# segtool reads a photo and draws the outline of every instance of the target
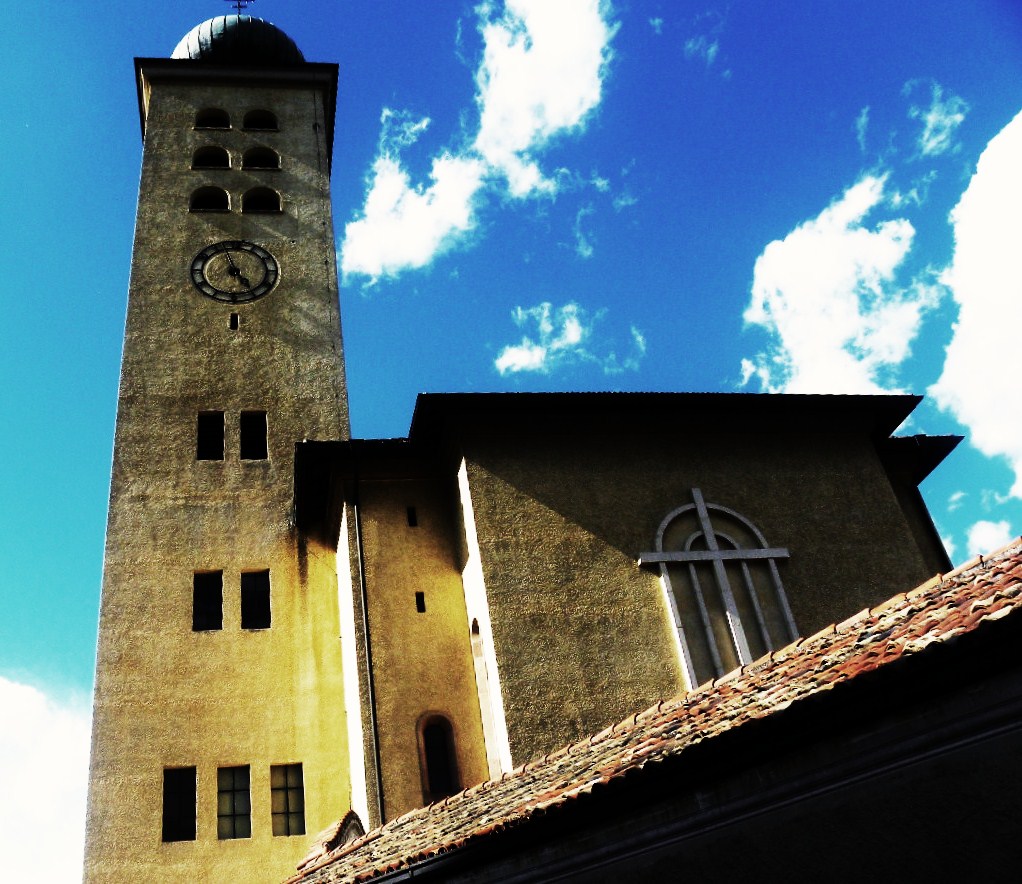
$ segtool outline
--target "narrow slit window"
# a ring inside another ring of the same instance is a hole
[[[268,569],[254,572],[242,572],[241,577],[241,624],[243,629],[266,629],[271,627],[271,609],[270,578]]]
[[[267,439],[267,417],[265,411],[242,411],[240,417],[240,456],[242,460],[264,460],[268,458]]]
[[[192,627],[193,631],[208,631],[221,630],[223,626],[223,571],[211,571],[209,572],[194,572],[193,577],[193,610]]]
[[[409,527],[418,527],[417,511],[415,506],[407,506],[407,523]]]
[[[162,842],[193,841],[196,837],[196,767],[184,767],[180,768],[164,768],[163,774]]]
[[[229,326],[231,330],[235,331],[239,329],[240,325],[240,317],[238,313],[232,312],[230,315]]]
[[[270,766],[272,835],[277,836],[305,835],[304,795],[303,772],[301,763]]]
[[[224,411],[209,411],[207,412],[199,412],[197,422],[197,437],[196,460],[224,460]]]
[[[217,833],[220,840],[247,838],[251,837],[250,769],[248,765],[217,768]]]
[[[418,613],[426,613],[425,593],[421,591],[415,591],[415,605]]]

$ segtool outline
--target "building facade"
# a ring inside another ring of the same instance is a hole
[[[329,196],[337,66],[307,62],[283,31],[247,16],[223,16],[196,27],[170,58],[136,60],[144,150],[119,399],[99,632],[85,880],[281,880],[293,872],[316,832],[338,821],[344,838],[510,770],[651,704],[687,692],[950,566],[916,487],[958,442],[957,438],[891,437],[919,398],[674,394],[420,395],[407,439],[350,440]]]

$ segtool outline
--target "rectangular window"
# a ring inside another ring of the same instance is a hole
[[[272,765],[270,769],[271,779],[271,800],[272,832],[274,836],[304,835],[305,831],[303,774],[301,762],[296,764]]]
[[[196,456],[197,460],[224,460],[224,412],[220,411],[198,412],[197,427],[197,439]]]
[[[163,773],[163,798],[162,841],[167,842],[196,840],[196,767],[184,767],[182,768],[164,768]]]
[[[217,805],[218,839],[251,838],[250,767],[247,765],[241,766],[217,768]]]
[[[426,609],[425,596],[423,591],[415,591],[415,603],[417,612],[421,613],[425,613]]]
[[[243,629],[265,629],[271,627],[270,583],[269,570],[253,572],[245,572],[241,574],[241,624]]]
[[[230,315],[229,324],[230,330],[238,330],[240,325],[240,317],[238,313],[233,312]]]
[[[222,571],[211,572],[195,572],[193,576],[193,620],[192,627],[193,631],[221,630],[223,626],[223,582]]]
[[[407,506],[407,523],[409,527],[418,527],[417,512],[415,506]]]
[[[243,411],[240,415],[240,456],[242,460],[266,460],[268,455],[267,446],[267,419],[265,411]]]

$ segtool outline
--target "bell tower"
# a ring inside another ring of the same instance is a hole
[[[294,445],[304,439],[346,439],[349,433],[329,182],[337,74],[336,64],[307,63],[291,39],[273,25],[241,14],[214,18],[191,30],[169,59],[135,59],[144,146],[119,393],[99,628],[85,872],[85,881],[279,881],[293,871],[313,834],[348,812],[349,783],[334,556],[293,530]]]

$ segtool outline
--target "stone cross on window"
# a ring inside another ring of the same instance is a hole
[[[692,488],[693,503],[679,507],[667,515],[657,531],[654,551],[640,553],[640,564],[658,564],[677,629],[690,688],[747,663],[797,638],[797,632],[780,577],[776,561],[790,557],[787,549],[770,547],[757,527],[734,510],[715,504],[706,504],[699,488]]]

